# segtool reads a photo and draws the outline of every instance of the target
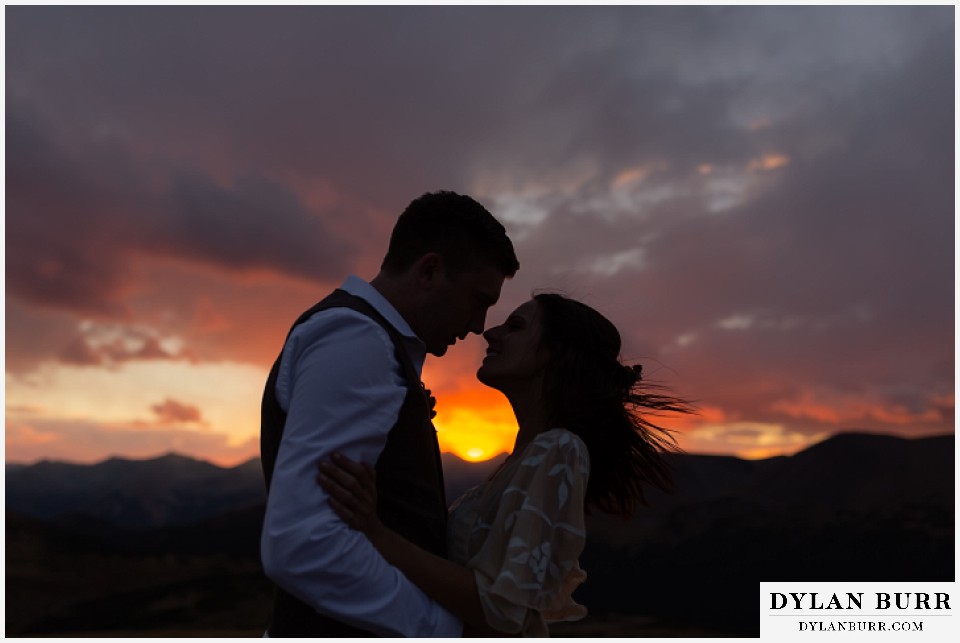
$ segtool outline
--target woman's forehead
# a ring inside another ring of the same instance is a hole
[[[531,299],[519,306],[509,315],[510,317],[517,316],[529,320],[534,319],[537,315],[539,310],[539,306],[535,299]]]

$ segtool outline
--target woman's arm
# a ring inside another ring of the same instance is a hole
[[[475,577],[472,570],[422,549],[383,525],[376,513],[376,472],[370,465],[354,462],[336,453],[332,463],[321,462],[318,482],[330,495],[329,504],[349,526],[363,532],[389,563],[399,569],[426,594],[465,622],[465,636],[503,636],[504,634],[491,629],[487,623],[480,601]]]
[[[465,636],[505,636],[487,626],[485,615],[481,606],[477,585],[473,571],[420,548],[390,529],[383,527],[381,522],[381,529],[367,536],[389,563],[400,569],[408,578],[429,596],[465,622]]]

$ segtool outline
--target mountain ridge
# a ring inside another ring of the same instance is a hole
[[[258,457],[229,467],[173,452],[149,459],[111,457],[90,465],[46,460],[30,465],[6,465],[6,508],[43,520],[75,521],[77,515],[97,518],[125,528],[150,529],[195,523],[218,513],[264,504],[265,489]],[[734,456],[672,453],[667,456],[674,466],[677,490],[672,496],[650,490],[651,512],[660,513],[685,502],[702,502],[741,492],[771,503],[809,503],[812,496],[844,496],[844,503],[880,507],[887,499],[947,493],[931,486],[930,474],[952,464],[952,434],[912,438],[855,432],[842,432],[792,455],[752,461]],[[448,502],[491,475],[507,455],[479,463],[469,463],[448,452],[442,455]],[[909,476],[884,475],[888,469],[909,469]],[[805,485],[796,484],[802,477],[810,481]],[[856,472],[849,463],[856,458]],[[860,480],[870,478],[870,485]]]
[[[650,492],[649,503],[628,520],[595,513],[587,517],[587,542],[580,561],[589,576],[574,597],[591,611],[586,622],[559,624],[553,636],[579,636],[589,624],[632,617],[672,632],[695,626],[711,636],[759,637],[756,597],[758,581],[875,582],[930,582],[954,579],[954,435],[919,438],[847,437],[794,454],[763,460],[746,460],[730,456],[674,454],[676,493]],[[7,634],[22,635],[133,631],[145,635],[171,628],[194,631],[231,628],[258,637],[269,616],[271,588],[259,565],[259,540],[265,496],[258,462],[250,461],[242,468],[220,469],[189,462],[186,486],[168,478],[157,489],[146,489],[123,478],[124,487],[72,506],[54,518],[35,518],[10,505],[24,470],[7,469],[7,584],[19,589],[7,594]],[[496,460],[478,468],[444,453],[448,491],[478,484],[497,467]],[[235,493],[227,503],[217,494],[232,487]],[[110,471],[138,466],[113,462]],[[214,492],[208,499],[197,497],[201,490]]]
[[[92,462],[82,462],[62,459],[42,458],[33,462],[8,461],[4,463],[8,470],[33,467],[39,465],[64,465],[76,467],[94,467],[111,462],[126,463],[143,463],[159,461],[190,461],[228,470],[255,466],[259,467],[260,457],[255,456],[231,465],[221,465],[206,459],[170,450],[154,456],[140,457],[110,455]],[[765,458],[746,458],[732,454],[722,454],[682,452],[683,455],[701,458],[730,458],[750,462],[773,460],[792,457],[828,443],[857,441],[861,439],[890,441],[905,441],[909,442],[954,437],[955,433],[943,433],[909,437],[852,428],[841,430],[790,455],[778,455]],[[469,466],[478,465],[501,460],[507,456],[509,452],[503,452],[487,460],[478,462],[464,460],[452,452],[442,452],[441,457],[451,459]]]

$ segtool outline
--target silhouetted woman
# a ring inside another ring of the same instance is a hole
[[[585,543],[584,515],[589,508],[626,517],[645,501],[644,486],[669,490],[670,473],[661,453],[677,448],[670,431],[651,422],[650,417],[663,413],[689,413],[690,405],[641,380],[641,367],[624,364],[620,358],[621,339],[615,325],[589,306],[557,294],[538,294],[515,310],[504,323],[483,333],[489,347],[477,375],[480,382],[505,393],[515,414],[519,428],[512,453],[489,480],[467,492],[450,507],[448,527],[448,560],[425,552],[383,526],[376,515],[375,475],[371,466],[339,458],[321,465],[320,483],[330,494],[332,507],[352,527],[365,533],[382,555],[436,601],[465,621],[465,634],[531,636],[548,636],[547,622],[582,618],[587,610],[572,599],[572,592],[587,576],[577,563]]]

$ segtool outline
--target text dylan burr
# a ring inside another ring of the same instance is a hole
[[[816,593],[789,593],[771,592],[771,609],[824,610],[842,610],[863,609],[864,592],[855,593],[847,592],[844,599],[834,593],[827,598],[821,596]],[[879,610],[950,610],[949,594],[941,592],[928,593],[924,592],[897,592],[893,593],[875,592],[875,601],[867,606]]]

